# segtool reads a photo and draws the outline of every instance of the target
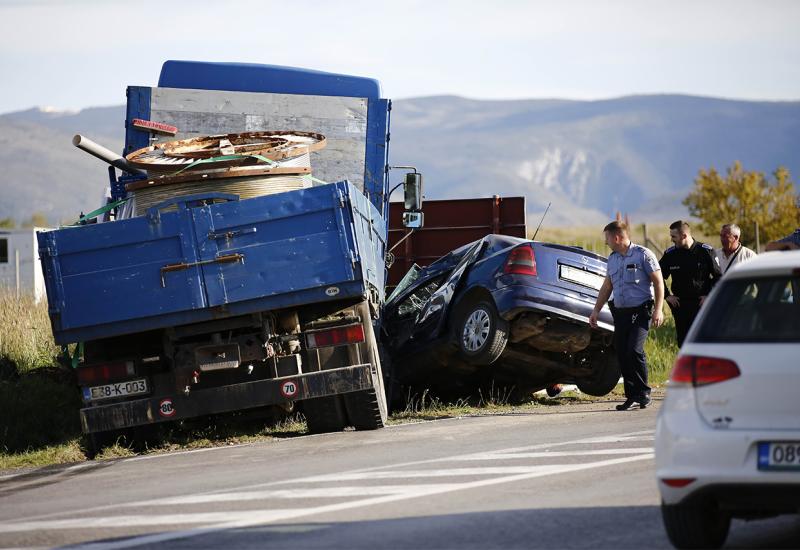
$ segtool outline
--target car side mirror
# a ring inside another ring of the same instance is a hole
[[[406,174],[404,184],[404,209],[407,211],[420,211],[422,208],[423,197],[422,180],[422,174],[415,172]]]

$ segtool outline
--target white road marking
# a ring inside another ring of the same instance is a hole
[[[587,463],[528,468],[526,472],[463,483],[421,486],[415,490],[411,484],[407,493],[393,494],[346,502],[300,509],[266,510],[144,516],[140,515],[89,517],[60,520],[10,522],[0,525],[0,532],[4,532],[80,528],[120,528],[134,526],[200,523],[214,522],[214,518],[225,518],[222,522],[207,528],[194,529],[142,536],[119,541],[88,544],[81,547],[108,550],[164,542],[170,540],[187,538],[234,528],[245,528],[272,522],[387,503],[456,491],[472,489],[494,485],[621,464],[654,458],[652,454],[631,456]]]
[[[594,456],[599,455],[625,455],[654,453],[653,447],[639,447],[633,448],[573,451],[533,452],[521,452],[507,453],[499,451],[494,451],[481,454],[477,454],[454,458],[451,460],[458,461],[504,460],[509,459],[520,459],[541,458]]]
[[[556,471],[563,467],[563,463],[556,465],[518,466],[496,467],[454,468],[444,469],[382,471],[342,474],[331,474],[295,479],[293,483],[332,482],[397,478],[404,479],[439,477],[477,476],[523,474],[536,474]]]
[[[345,486],[254,491],[246,491],[212,494],[193,495],[160,499],[148,502],[148,506],[163,506],[186,505],[210,503],[276,499],[338,498],[357,496],[369,496],[408,493],[420,489],[426,490],[437,489],[449,489],[457,484],[428,484],[422,485]],[[126,506],[142,506],[137,503],[133,503]]]

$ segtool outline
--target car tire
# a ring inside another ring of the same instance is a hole
[[[460,355],[467,362],[474,365],[489,365],[496,361],[505,349],[508,338],[508,322],[500,317],[493,303],[489,300],[479,300],[460,308],[460,314],[455,325],[455,336]]]
[[[681,504],[667,505],[662,502],[661,506],[662,518],[669,540],[678,549],[720,548],[726,540],[730,526],[731,519],[730,515],[723,512],[713,503],[707,503],[703,505],[687,505]]]
[[[606,395],[614,389],[618,383],[621,375],[621,370],[615,353],[612,348],[597,350],[588,357],[593,371],[592,376],[582,379],[576,380],[576,385],[581,392],[593,396],[601,397]]]

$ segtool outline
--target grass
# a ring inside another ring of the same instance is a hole
[[[45,300],[37,304],[32,295],[23,294],[18,297],[12,290],[0,286],[0,364],[0,380],[29,372],[38,368],[52,366],[60,350],[53,339]]]
[[[575,245],[607,257],[610,251],[605,244],[601,227],[589,226],[547,227],[546,222],[537,235],[536,241],[551,242],[569,245]],[[634,224],[630,229],[630,235],[632,242],[647,246],[660,258],[664,250],[671,246],[668,227],[671,222],[659,224]],[[715,246],[719,246],[718,238],[715,234],[710,236],[694,231],[693,235],[695,239]],[[645,244],[645,230],[650,244]],[[528,232],[531,237],[535,227]]]
[[[651,328],[645,346],[649,376],[649,382],[650,386],[665,384],[669,377],[674,361],[679,349],[676,340],[674,319],[670,313],[668,308],[665,304],[665,321],[660,328]]]

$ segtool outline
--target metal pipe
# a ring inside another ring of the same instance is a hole
[[[138,169],[133,166],[123,157],[96,143],[82,135],[78,134],[73,137],[72,142],[73,145],[99,159],[104,161],[113,166],[132,174],[142,175],[146,175],[144,171]]]

